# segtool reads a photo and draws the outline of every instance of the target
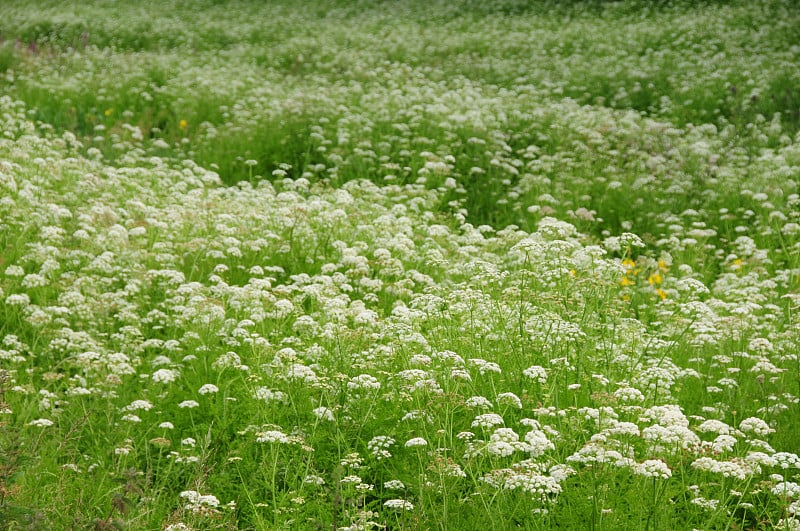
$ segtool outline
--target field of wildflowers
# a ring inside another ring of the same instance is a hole
[[[420,530],[593,529],[800,530],[800,11],[792,0],[640,2],[476,0],[322,1],[164,0],[73,2],[27,0],[0,6],[0,529],[153,529]]]

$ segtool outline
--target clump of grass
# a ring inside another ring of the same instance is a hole
[[[6,74],[8,71],[13,69],[19,62],[19,57],[13,44],[8,42],[0,42],[0,74]]]

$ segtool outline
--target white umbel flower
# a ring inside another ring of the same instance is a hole
[[[667,464],[659,460],[648,460],[637,464],[633,468],[634,473],[641,476],[667,479],[671,477],[672,473]]]

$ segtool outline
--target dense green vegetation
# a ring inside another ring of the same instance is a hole
[[[73,2],[24,0],[0,8],[0,529],[800,529],[800,317],[800,12],[790,0],[746,2],[323,1],[314,3],[222,1]]]

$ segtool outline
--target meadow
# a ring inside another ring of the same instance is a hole
[[[717,1],[329,0],[318,1],[166,0],[69,2],[26,0],[0,6],[0,529],[307,530],[800,530],[800,10],[792,0]]]

